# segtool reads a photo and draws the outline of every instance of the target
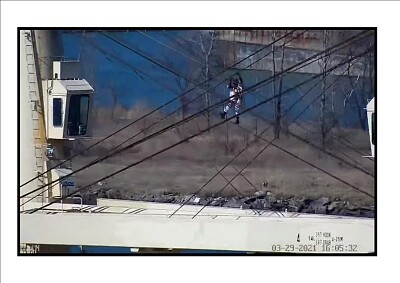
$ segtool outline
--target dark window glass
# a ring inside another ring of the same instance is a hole
[[[68,113],[68,125],[67,134],[70,136],[74,136],[85,135],[87,131],[87,127],[89,110],[89,95],[74,95],[70,97]]]
[[[62,99],[60,98],[53,98],[53,126],[56,127],[62,127]]]
[[[372,113],[372,144],[375,145],[376,141],[376,126],[375,113]]]

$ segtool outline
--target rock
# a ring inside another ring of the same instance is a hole
[[[270,200],[268,199],[264,199],[262,200],[263,208],[264,209],[270,209],[272,207],[271,204]]]
[[[224,198],[220,197],[219,197],[215,199],[209,204],[212,206],[223,206],[223,204],[227,201]]]
[[[192,197],[190,194],[189,196],[185,196],[181,199],[181,203],[190,203]]]
[[[168,197],[162,197],[160,202],[165,203],[170,203],[174,202],[175,198],[176,197],[170,196],[166,196]]]
[[[209,202],[210,201],[204,198],[201,198],[198,204],[202,206],[207,205],[208,205]]]
[[[260,199],[258,199],[251,204],[251,208],[256,209],[264,209],[264,202]]]
[[[243,201],[233,198],[228,200],[224,203],[224,207],[239,208],[243,203]]]
[[[240,207],[240,209],[250,209],[250,204],[243,203]]]
[[[267,196],[267,192],[265,191],[257,191],[254,195],[258,198],[263,198]]]
[[[302,207],[294,205],[295,206],[290,206],[289,209],[290,212],[300,212],[302,211]]]
[[[315,213],[315,209],[310,206],[306,206],[300,211],[303,213]]]
[[[360,216],[372,218],[376,217],[375,216],[375,212],[371,210],[369,210],[361,209],[360,212]]]
[[[337,211],[339,211],[343,206],[343,202],[337,201],[335,201],[331,203],[327,206],[327,211],[330,213]]]
[[[307,207],[310,205],[313,200],[312,200],[308,198],[303,198],[305,199],[301,200],[306,208]]]
[[[342,215],[349,216],[360,216],[360,211],[358,210],[351,211],[349,210],[345,210],[345,209],[341,211],[343,212]]]
[[[344,207],[345,210],[351,211],[355,211],[359,209],[359,208],[347,202],[346,203]]]
[[[286,201],[283,202],[283,206],[286,207],[287,210],[291,212],[301,212],[304,207],[304,201],[302,200],[294,199],[296,198],[292,197]]]
[[[271,204],[271,208],[274,210],[281,210],[282,208],[282,202],[279,200],[276,201]]]
[[[327,206],[329,203],[329,198],[325,197],[322,197],[318,199],[311,202],[309,206],[309,207],[313,213],[322,214],[328,213],[327,212]],[[308,210],[307,212],[309,212]]]
[[[328,204],[329,202],[329,198],[327,197],[322,197],[318,199],[311,202],[310,205],[313,206],[323,206]]]
[[[114,196],[114,198],[118,199],[122,199],[122,195],[120,190],[116,190]]]
[[[257,198],[258,197],[247,197],[244,199],[244,203],[246,204],[250,204],[254,202]]]
[[[291,198],[286,201],[288,201],[288,205],[291,206],[293,206],[298,205],[299,201],[294,198]]]

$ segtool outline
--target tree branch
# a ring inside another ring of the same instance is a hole
[[[215,40],[215,32],[212,32],[211,35],[211,41],[208,53],[207,55],[210,56],[211,53],[213,49],[213,47]]]

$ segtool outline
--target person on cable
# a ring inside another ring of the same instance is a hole
[[[242,95],[243,91],[243,81],[239,73],[236,73],[235,75],[230,78],[229,83],[227,86],[228,90],[229,88],[229,92],[230,98],[228,104],[224,107],[223,111],[221,114],[221,119],[225,119],[227,118],[227,114],[230,108],[234,105],[236,120],[235,124],[239,124],[239,111],[242,105],[243,99]]]

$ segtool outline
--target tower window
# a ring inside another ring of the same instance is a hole
[[[372,113],[372,144],[375,145],[376,143],[376,124],[375,113]]]
[[[70,99],[68,113],[68,135],[72,136],[76,136],[85,135],[87,131],[87,127],[89,111],[89,95],[72,95]]]
[[[62,127],[63,122],[62,119],[62,99],[60,98],[53,98],[53,126],[56,127]]]

